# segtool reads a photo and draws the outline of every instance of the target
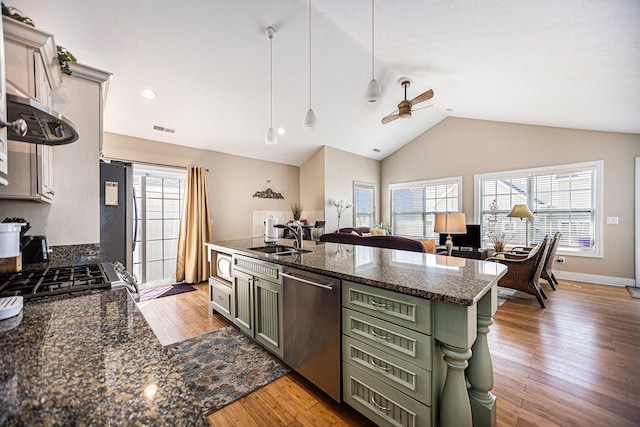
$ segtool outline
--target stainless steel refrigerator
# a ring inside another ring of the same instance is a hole
[[[100,160],[100,258],[102,262],[112,262],[119,261],[126,267],[127,271],[133,271],[133,253],[137,231],[134,224],[135,212],[135,198],[133,186],[133,166],[129,163],[117,161],[107,162]]]

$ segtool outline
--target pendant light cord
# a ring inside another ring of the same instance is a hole
[[[273,69],[272,50],[272,44],[273,36],[269,36],[270,46],[270,128],[274,127],[272,126],[273,120],[272,122],[273,114],[273,80],[272,73]]]
[[[312,47],[311,46],[311,36],[312,32],[311,27],[312,20],[311,19],[311,0],[309,0],[309,109],[311,109],[312,102],[311,97],[312,68],[311,64],[311,60],[312,56],[311,51]]]
[[[371,0],[371,24],[372,22],[371,29],[371,35],[372,55],[372,81],[374,78],[374,74],[375,76],[374,69],[374,45],[375,47],[374,38],[374,0]]]

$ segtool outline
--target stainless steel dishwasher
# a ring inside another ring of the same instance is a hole
[[[340,300],[341,290],[340,280],[296,269],[285,267],[282,274],[283,278],[283,359],[286,364],[306,378],[336,401],[341,402],[341,304]]]

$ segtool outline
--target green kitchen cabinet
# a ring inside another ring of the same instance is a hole
[[[238,255],[233,256],[233,275],[231,299],[231,314],[233,322],[246,334],[253,338],[267,349],[280,357],[283,355],[282,345],[283,323],[283,295],[282,280],[280,276],[281,266]]]

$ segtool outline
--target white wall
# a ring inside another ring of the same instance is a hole
[[[252,237],[253,232],[253,211],[288,211],[292,203],[299,203],[300,187],[300,175],[298,167],[181,146],[105,132],[103,152],[105,157],[140,162],[183,167],[190,165],[206,167],[210,171],[206,174],[215,241]],[[272,190],[283,195],[284,199],[264,199],[251,197],[257,191],[264,191],[267,187],[267,180],[272,181],[269,185]]]
[[[556,269],[587,274],[629,279],[634,278],[634,158],[640,154],[640,135],[576,130],[456,118],[450,117],[415,139],[382,161],[381,167],[382,221],[389,221],[389,184],[401,182],[457,176],[463,176],[463,209],[469,219],[474,217],[474,174],[531,168],[597,160],[604,160],[604,216],[619,216],[619,225],[603,225],[603,258],[566,257],[566,264],[555,264]]]

